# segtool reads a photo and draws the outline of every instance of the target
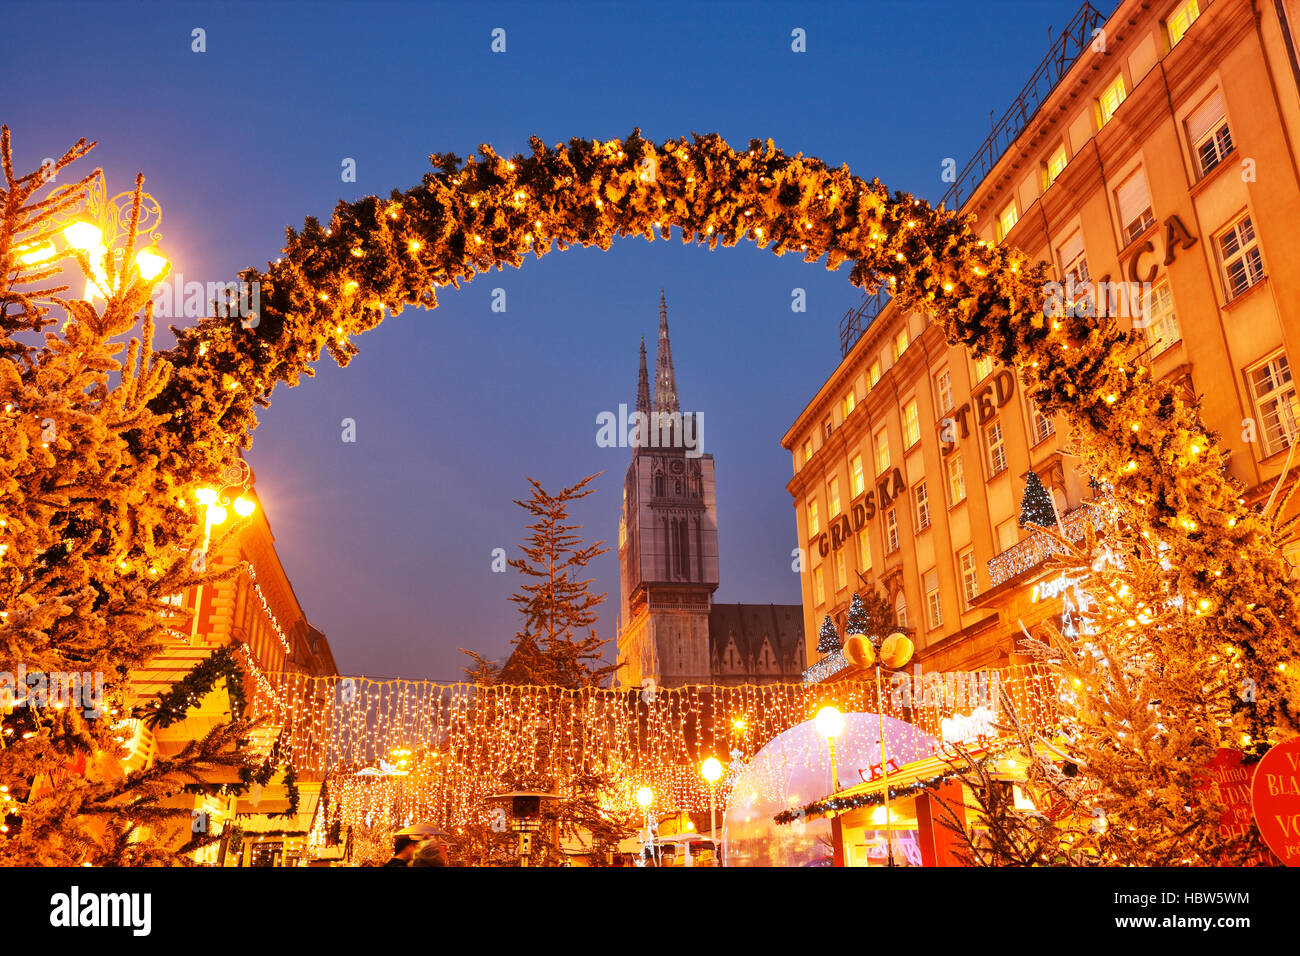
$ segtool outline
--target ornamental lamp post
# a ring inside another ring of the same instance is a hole
[[[719,848],[717,832],[716,805],[716,785],[723,775],[723,768],[720,762],[714,757],[708,757],[701,766],[701,775],[709,783],[711,839],[713,840],[715,856],[718,855]]]
[[[892,837],[892,825],[889,794],[888,774],[883,721],[883,697],[881,673],[884,668],[894,671],[904,668],[912,658],[914,648],[911,640],[899,631],[885,638],[871,666],[875,673],[877,689],[877,709],[880,743],[879,747],[883,788],[883,803],[885,814],[885,828],[888,851],[888,866],[896,867]]]
[[[819,733],[827,739],[830,762],[831,790],[832,795],[840,789],[836,762],[835,739],[843,732],[845,725],[843,714],[836,708],[828,705],[820,709],[816,715],[814,723]]]

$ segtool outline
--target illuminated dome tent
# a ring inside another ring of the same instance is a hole
[[[728,848],[728,865],[759,865],[800,866],[830,855],[832,825],[828,817],[790,825],[777,825],[774,816],[831,794],[829,749],[826,738],[818,731],[814,720],[808,720],[774,737],[738,773],[725,814]],[[836,739],[836,762],[841,784],[847,787],[870,777],[870,768],[880,763],[880,720],[875,713],[845,713],[843,731]],[[933,754],[940,741],[905,720],[884,716],[885,754],[891,762],[889,770]],[[894,836],[896,856],[906,856],[909,863],[920,863],[914,835],[900,819]],[[871,852],[871,846],[863,845],[856,853]]]

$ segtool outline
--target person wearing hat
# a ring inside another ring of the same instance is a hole
[[[408,867],[418,847],[417,841],[408,835],[400,834],[395,839],[393,857],[383,865],[384,868],[391,867]]]

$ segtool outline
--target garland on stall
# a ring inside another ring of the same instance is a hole
[[[230,696],[231,712],[235,720],[242,718],[246,705],[246,696],[244,688],[244,671],[235,655],[234,644],[216,649],[209,657],[195,666],[186,676],[161,695],[155,709],[145,719],[150,728],[164,728],[184,720],[191,709],[198,705],[216,686],[217,682],[224,679]]]
[[[883,790],[844,797],[831,797],[809,803],[800,808],[783,811],[772,818],[779,825],[786,825],[799,820],[807,821],[828,813],[836,813],[885,803]],[[954,767],[929,777],[902,785],[889,787],[890,801],[906,797],[911,797],[961,775],[962,771]],[[987,767],[995,758],[995,754],[989,754],[979,760],[971,763],[972,767]]]

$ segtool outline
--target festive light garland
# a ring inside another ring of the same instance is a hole
[[[804,670],[803,679],[806,684],[813,684],[824,681],[851,665],[840,650],[827,655]]]
[[[1060,554],[1064,550],[1058,541],[1049,534],[1038,531],[988,561],[987,566],[991,585],[995,587],[1019,574],[1044,562],[1055,554]],[[1097,502],[1089,502],[1060,518],[1069,541],[1078,542],[1085,536],[1085,521],[1091,520],[1094,528],[1100,528],[1105,518],[1104,512]]]
[[[271,609],[268,601],[256,577],[256,571],[251,561],[246,560],[241,564],[251,583],[254,591],[261,603],[264,614],[277,638],[287,655],[292,656],[293,652],[292,644],[288,639],[282,626]]]
[[[275,698],[259,691],[251,701],[251,712],[282,728],[280,758],[298,772],[329,776],[334,799],[330,819],[351,826],[401,826],[409,818],[453,829],[488,822],[487,798],[511,775],[530,774],[553,779],[558,793],[566,793],[581,775],[596,775],[606,781],[600,805],[616,815],[639,818],[636,790],[648,785],[655,794],[654,812],[703,812],[709,808],[709,789],[698,768],[710,754],[740,767],[776,736],[807,721],[828,702],[848,713],[884,713],[938,738],[953,706],[936,697],[907,708],[889,686],[878,702],[876,682],[848,681],[837,684],[663,688],[649,701],[636,691],[525,686],[496,686],[273,674]],[[1057,726],[1060,687],[1043,666],[1024,665],[1001,671],[1000,682],[1027,726],[1049,733]],[[718,783],[717,802],[725,807],[734,778],[731,774]],[[826,758],[820,747],[803,758],[811,770],[821,770]],[[780,781],[759,783],[776,794]]]

